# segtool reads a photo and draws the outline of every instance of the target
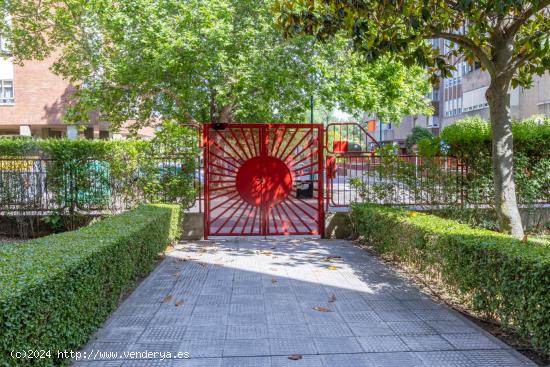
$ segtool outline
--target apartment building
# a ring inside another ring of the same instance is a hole
[[[488,73],[480,69],[479,65],[470,65],[460,59],[450,59],[456,68],[451,77],[443,79],[438,87],[435,87],[427,97],[431,101],[434,111],[432,116],[406,116],[399,125],[393,124],[382,124],[382,133],[377,127],[376,136],[381,136],[383,142],[387,144],[392,143],[404,149],[406,139],[413,127],[418,126],[430,129],[433,134],[437,136],[443,128],[465,117],[478,115],[489,120],[489,111],[485,93],[490,83],[490,77]],[[510,109],[512,117],[518,119],[524,119],[537,114],[544,115],[550,117],[550,76],[548,73],[540,77],[535,76],[533,86],[529,88],[516,88],[510,91]],[[449,44],[443,40],[433,40],[432,43],[446,54],[449,50]]]
[[[11,136],[27,136],[47,138],[80,138],[95,139],[124,139],[130,132],[125,128],[113,133],[108,123],[92,119],[90,124],[84,126],[66,125],[63,120],[73,89],[69,83],[62,78],[54,74],[49,70],[54,58],[38,61],[26,61],[23,66],[14,64],[10,59],[0,57],[0,137]],[[155,132],[153,128],[146,128],[138,131],[138,137],[147,139],[153,137]],[[0,48],[5,51],[5,45],[0,38]]]

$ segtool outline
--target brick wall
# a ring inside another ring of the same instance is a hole
[[[14,65],[14,89],[15,105],[0,105],[0,129],[5,129],[16,126],[23,125],[31,125],[33,130],[56,125],[62,125],[62,116],[64,112],[64,107],[71,92],[71,86],[60,77],[53,74],[49,69],[52,59],[43,61],[28,61],[22,66]]]

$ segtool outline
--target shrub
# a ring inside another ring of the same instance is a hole
[[[489,122],[476,115],[475,117],[468,117],[444,128],[441,133],[441,137],[450,147],[450,154],[461,159],[470,160],[476,160],[491,156],[491,127]],[[522,121],[514,121],[512,125],[512,131],[514,139],[514,148],[515,152],[521,152],[527,156],[535,158],[548,157],[550,153],[550,118],[536,115]]]
[[[128,140],[124,141],[49,139],[0,139],[0,172],[3,178],[0,182],[0,210],[18,210],[57,209],[64,214],[74,215],[77,211],[115,211],[145,202],[176,202],[189,207],[195,198],[197,185],[194,178],[197,174],[198,138],[197,130],[191,129],[167,120],[164,129],[150,142]],[[5,158],[24,158],[17,160],[6,160]],[[37,208],[38,205],[46,205],[46,208]]]
[[[434,136],[429,129],[417,126],[412,129],[410,134],[407,136],[406,141],[406,146],[409,152],[411,152],[413,145],[418,144],[419,141],[424,139],[431,140],[435,137]]]
[[[76,231],[53,235],[21,244],[8,244],[0,248],[0,365],[59,365],[65,361],[57,359],[57,350],[75,350],[86,342],[89,337],[117,306],[122,295],[133,286],[136,280],[150,271],[158,254],[178,236],[180,208],[172,205],[143,205],[134,210],[108,218]],[[52,350],[52,359],[15,360],[10,357],[11,350]]]
[[[452,220],[443,219],[436,216],[370,204],[358,204],[353,207],[353,217],[355,228],[365,241],[381,253],[390,254],[395,258],[414,267],[427,276],[436,277],[444,282],[450,291],[467,303],[474,309],[486,315],[500,319],[504,328],[512,328],[521,334],[531,338],[533,345],[550,352],[550,247],[537,245],[533,242],[524,243],[509,236],[488,230],[476,229]]]
[[[523,204],[530,204],[547,201],[550,187],[550,119],[539,116],[534,117],[521,121],[515,121],[512,125],[512,131],[514,138],[514,174],[519,202]],[[466,118],[443,129],[441,137],[445,143],[449,145],[449,154],[461,160],[468,168],[467,176],[463,183],[468,203],[482,203],[482,198],[493,198],[493,192],[491,150],[491,125],[479,116]]]

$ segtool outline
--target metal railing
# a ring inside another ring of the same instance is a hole
[[[197,158],[196,162],[190,162],[190,157],[149,157],[141,159],[113,160],[90,159],[61,161],[37,157],[0,158],[0,214],[35,214],[52,212],[97,214],[118,212],[134,207],[140,203],[161,202],[169,202],[182,204],[192,211],[202,211],[202,159]]]
[[[370,154],[348,154],[328,156],[326,160],[327,192],[327,208],[346,208],[355,202],[368,202],[401,206],[425,207],[457,205],[463,206],[490,205],[493,199],[493,184],[491,178],[471,171],[455,157],[441,157],[425,158],[413,155],[403,156],[377,156]],[[524,195],[520,186],[518,190],[518,200],[521,205],[550,204],[550,181],[534,194]]]

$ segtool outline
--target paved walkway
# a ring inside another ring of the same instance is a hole
[[[241,239],[237,240],[185,243],[179,245],[121,306],[83,351],[87,353],[86,358],[103,358],[103,361],[78,362],[76,366],[96,367],[101,366],[245,367],[282,366],[310,367],[413,366],[533,366],[530,362],[456,313],[427,298],[370,255],[346,241],[304,240],[261,240]],[[151,359],[153,352],[169,353],[179,358],[163,361]],[[106,360],[116,356],[107,352],[117,352],[116,360]],[[181,358],[186,351],[190,359]],[[124,353],[137,352],[142,354],[129,355]],[[297,360],[288,359],[293,354]]]

